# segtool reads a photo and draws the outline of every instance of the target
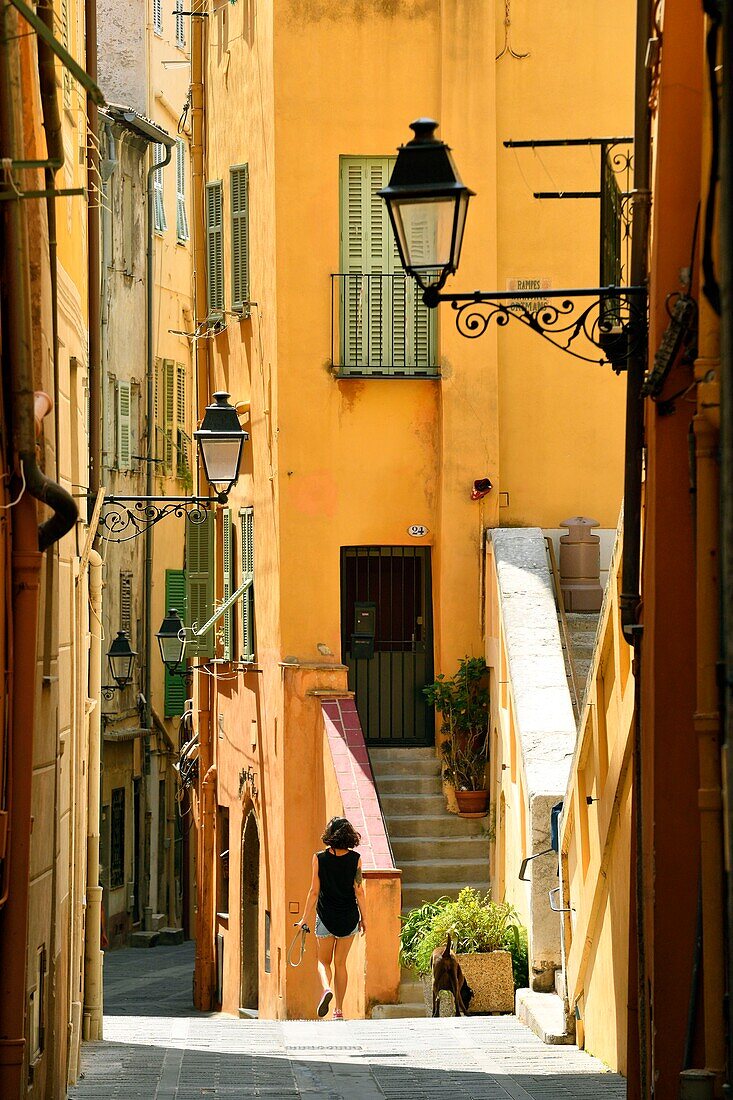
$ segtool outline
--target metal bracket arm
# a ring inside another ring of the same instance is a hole
[[[435,285],[424,289],[423,302],[429,308],[436,308],[440,303],[449,302],[456,315],[456,329],[463,336],[472,340],[482,336],[494,320],[499,328],[517,320],[560,350],[579,360],[600,365],[610,364],[616,372],[626,369],[627,359],[647,344],[647,288],[643,286],[613,286],[556,290],[500,291],[474,291],[470,293],[443,293]],[[602,354],[593,354],[591,347]]]
[[[194,637],[202,637],[217,621],[251,586],[253,582],[252,576],[249,576],[239,587],[238,589],[223,601],[204,625],[200,627],[195,622],[189,629],[191,633]]]
[[[85,89],[94,103],[101,107],[105,106],[106,100],[101,90],[88,74],[78,63],[62,43],[57,40],[53,34],[32,8],[22,0],[10,0],[10,2],[27,22],[31,25],[38,35],[48,46],[75,78]]]
[[[205,521],[208,510],[217,502],[217,498],[200,496],[112,496],[105,497],[103,512],[99,522],[100,536],[107,541],[117,543],[129,541],[137,537],[169,515],[174,515],[179,518],[186,516],[189,522],[199,525]]]

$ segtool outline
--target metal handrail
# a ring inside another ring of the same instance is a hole
[[[560,580],[560,576],[555,554],[553,541],[551,536],[544,536],[550,566],[556,605],[558,610],[561,633],[566,654],[574,702],[573,707],[577,720],[580,709],[580,701],[573,657],[573,650],[564,605]]]

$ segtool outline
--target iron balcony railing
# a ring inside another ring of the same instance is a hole
[[[412,279],[403,272],[392,274],[354,272],[332,274],[332,361],[339,375],[370,377],[435,377],[439,375],[437,344],[437,311],[427,309],[421,300],[421,292]]]

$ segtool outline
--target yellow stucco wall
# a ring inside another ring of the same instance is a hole
[[[571,1012],[577,1004],[581,1023],[578,1034],[588,1050],[618,1072],[626,1073],[629,924],[629,853],[631,849],[631,762],[633,735],[634,682],[630,667],[630,650],[621,633],[618,597],[620,585],[621,543],[615,549],[584,710],[579,725],[578,741],[568,785],[561,829],[561,859],[565,905],[572,909],[565,917],[565,954],[568,996]]]

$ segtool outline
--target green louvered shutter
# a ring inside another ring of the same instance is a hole
[[[164,440],[163,453],[163,468],[166,473],[171,474],[172,470],[175,412],[175,384],[174,365],[173,361],[166,359],[163,363],[163,431]]]
[[[214,608],[214,515],[212,511],[208,511],[204,522],[199,525],[186,521],[186,561],[185,565],[187,614],[186,626],[192,626],[195,622],[199,629],[212,616]],[[186,655],[210,657],[214,656],[215,648],[215,627],[211,626],[204,637],[196,638],[189,635]]]
[[[222,181],[215,181],[206,185],[207,270],[207,304],[209,313],[224,310],[223,235],[223,212]]]
[[[223,554],[223,588],[222,593],[224,602],[231,596],[233,590],[232,577],[233,562],[232,557],[232,529],[231,512],[230,508],[223,508],[222,513],[223,530],[222,534]],[[223,659],[228,661],[232,660],[232,619],[231,608],[223,615]]]
[[[385,203],[377,193],[388,183],[394,164],[394,158],[341,157],[341,271],[345,277],[341,289],[341,373],[367,374],[375,376],[400,376],[429,375],[435,373],[436,312],[426,309],[414,280],[406,276],[400,262]]]
[[[186,580],[184,570],[166,569],[165,576],[165,600],[166,612],[172,608],[177,610],[182,620],[186,622]],[[166,667],[164,675],[164,708],[165,717],[171,717],[183,714],[187,694],[185,677],[178,675],[172,675]]]
[[[253,529],[254,513],[252,507],[240,510],[242,582],[249,579],[251,583],[242,598],[242,647],[241,660],[246,661],[253,661],[255,656],[254,619],[254,538]]]
[[[131,383],[127,381],[117,381],[117,466],[119,470],[129,470],[131,466]]]
[[[248,164],[230,168],[232,277],[232,308],[236,311],[241,311],[245,317],[250,317],[249,258],[249,187]]]

